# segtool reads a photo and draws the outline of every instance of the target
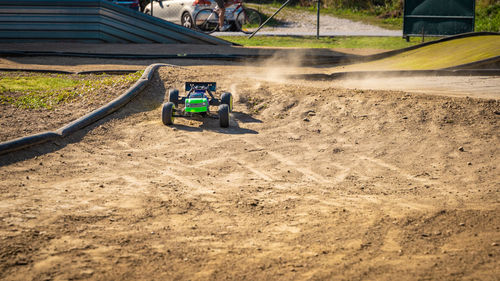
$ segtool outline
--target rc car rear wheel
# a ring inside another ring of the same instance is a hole
[[[164,104],[162,110],[162,121],[164,125],[172,125],[174,122],[175,116],[174,118],[175,111],[175,107],[174,103],[170,102],[168,102]]]
[[[176,106],[178,106],[179,100],[179,91],[176,89],[170,89],[169,92],[169,102],[171,102]]]
[[[232,94],[228,92],[224,92],[221,97],[221,103],[223,104],[227,104],[229,107],[229,112],[232,112],[233,108],[233,99]]]
[[[230,116],[229,111],[229,106],[226,104],[221,104],[219,107],[218,112],[220,124],[220,127],[227,128],[229,125]]]

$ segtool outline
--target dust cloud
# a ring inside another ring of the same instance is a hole
[[[290,75],[294,74],[303,73],[301,68],[304,64],[305,53],[301,50],[295,50],[297,51],[284,53],[279,52],[275,54],[270,58],[260,62],[257,64],[249,64],[245,67],[248,68],[248,77],[258,80],[279,83],[287,82]]]
[[[240,102],[244,102],[249,98],[245,95],[242,95],[239,90],[243,87],[251,91],[256,91],[262,88],[263,83],[268,82],[281,84],[286,83],[293,83],[293,80],[289,80],[292,74],[302,73],[303,69],[300,68],[303,65],[305,54],[302,50],[298,50],[291,53],[276,53],[270,58],[257,62],[248,63],[239,69],[243,72],[240,77],[244,77],[247,79],[241,80],[237,80],[230,84],[229,88],[235,99]],[[252,81],[251,84],[247,82]]]

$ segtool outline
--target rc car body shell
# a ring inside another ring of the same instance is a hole
[[[199,113],[208,112],[209,110],[209,102],[208,98],[186,98],[185,101],[185,105],[184,110],[185,112],[194,113]]]

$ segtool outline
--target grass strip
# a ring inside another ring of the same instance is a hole
[[[422,42],[421,38],[412,37],[409,43],[399,37],[321,37],[317,40],[315,36],[296,37],[288,36],[255,36],[249,40],[247,36],[219,36],[219,38],[248,47],[284,47],[307,48],[343,48],[376,49],[391,50],[403,48],[419,44]],[[428,41],[434,40],[437,38],[430,38],[430,37],[425,39]]]
[[[100,90],[106,87],[117,87],[115,86],[137,81],[141,76],[143,71],[139,71],[131,74],[118,76],[102,75],[72,75],[60,74],[56,75],[50,74],[43,75],[39,74],[22,73],[14,74],[4,74],[0,75],[0,105],[11,105],[19,108],[30,109],[47,109],[51,110],[64,103],[69,102],[78,97],[87,97],[92,96],[99,99],[98,94]]]

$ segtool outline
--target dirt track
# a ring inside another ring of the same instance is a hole
[[[0,156],[1,221],[0,278],[9,280],[120,279],[260,280],[267,279],[298,280],[336,279],[355,280],[378,279],[469,279],[496,280],[500,274],[500,221],[498,156],[500,100],[449,97],[370,90],[345,90],[303,81],[288,84],[263,80],[271,77],[260,70],[241,76],[242,68],[163,68],[156,83],[125,108],[112,116],[62,142],[40,146],[16,155]],[[221,90],[231,91],[236,96],[234,121],[230,129],[219,129],[216,119],[196,120],[176,119],[177,125],[168,128],[160,122],[160,107],[168,87],[182,88],[182,83],[189,80],[217,81]]]

